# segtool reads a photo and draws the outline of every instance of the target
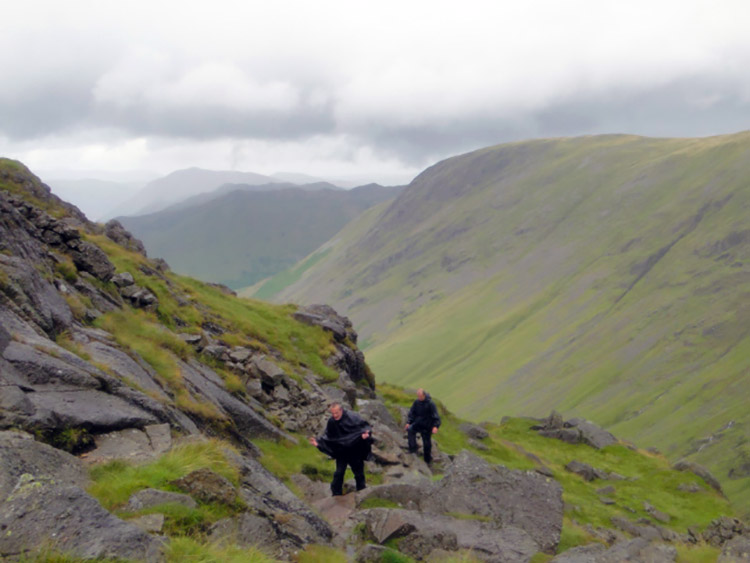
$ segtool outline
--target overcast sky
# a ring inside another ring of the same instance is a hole
[[[383,181],[407,179],[436,160],[482,146],[526,138],[620,132],[662,136],[701,136],[750,129],[750,1],[562,0],[513,2],[413,0],[365,2],[354,0],[163,2],[155,1],[27,1],[3,2],[0,24],[0,154],[20,159],[35,170],[146,170],[161,174],[191,166],[271,173],[285,170],[329,177],[360,177]]]

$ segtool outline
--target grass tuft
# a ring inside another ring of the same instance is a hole
[[[256,548],[242,548],[235,545],[225,545],[221,543],[203,543],[187,537],[177,537],[172,539],[165,548],[165,555],[168,562],[173,563],[182,563],[186,562],[197,563],[273,563],[274,560]]]
[[[224,451],[232,446],[217,440],[208,440],[200,442],[177,445],[165,455],[154,461],[143,465],[133,465],[121,460],[117,460],[91,468],[92,484],[88,491],[107,509],[111,511],[123,506],[134,492],[146,488],[152,488],[168,490],[175,490],[168,483],[200,468],[208,468],[224,476],[237,486],[239,482],[239,473],[237,468],[229,462]]]
[[[299,553],[296,559],[297,563],[347,563],[348,559],[345,553],[330,546],[316,545],[307,545],[303,551]]]

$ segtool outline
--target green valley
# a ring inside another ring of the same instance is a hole
[[[159,212],[140,216],[118,218],[122,224],[144,243],[149,255],[165,258],[176,271],[207,281],[222,283],[234,288],[248,286],[286,269],[314,250],[367,208],[395,196],[398,189],[372,185],[364,186],[347,191],[336,189],[308,189],[279,184],[285,188],[272,188],[275,184],[262,191],[256,186],[230,185]]]

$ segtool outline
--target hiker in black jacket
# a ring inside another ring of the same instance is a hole
[[[422,436],[424,459],[428,463],[432,462],[431,451],[431,435],[436,434],[441,423],[441,420],[435,405],[432,401],[430,395],[421,388],[417,390],[417,398],[411,406],[408,416],[406,428],[408,432],[408,445],[410,453],[417,453],[417,443],[416,436],[418,432]]]
[[[334,458],[336,462],[336,468],[331,485],[331,489],[333,496],[341,495],[347,464],[351,467],[354,474],[357,491],[366,488],[364,469],[364,461],[369,457],[373,440],[371,436],[371,426],[356,413],[344,410],[340,403],[334,402],[329,405],[331,416],[328,420],[324,434],[318,438],[310,437],[308,441],[322,452]]]

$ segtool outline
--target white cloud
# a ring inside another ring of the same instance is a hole
[[[152,112],[176,107],[198,110],[208,107],[221,107],[231,111],[248,112],[270,111],[279,112],[295,110],[300,104],[300,95],[291,84],[276,80],[262,83],[254,80],[234,64],[223,62],[211,62],[192,67],[178,63],[161,54],[143,50],[130,55],[118,65],[100,78],[94,88],[94,98],[97,103],[111,103],[117,106],[136,106],[144,103]]]

